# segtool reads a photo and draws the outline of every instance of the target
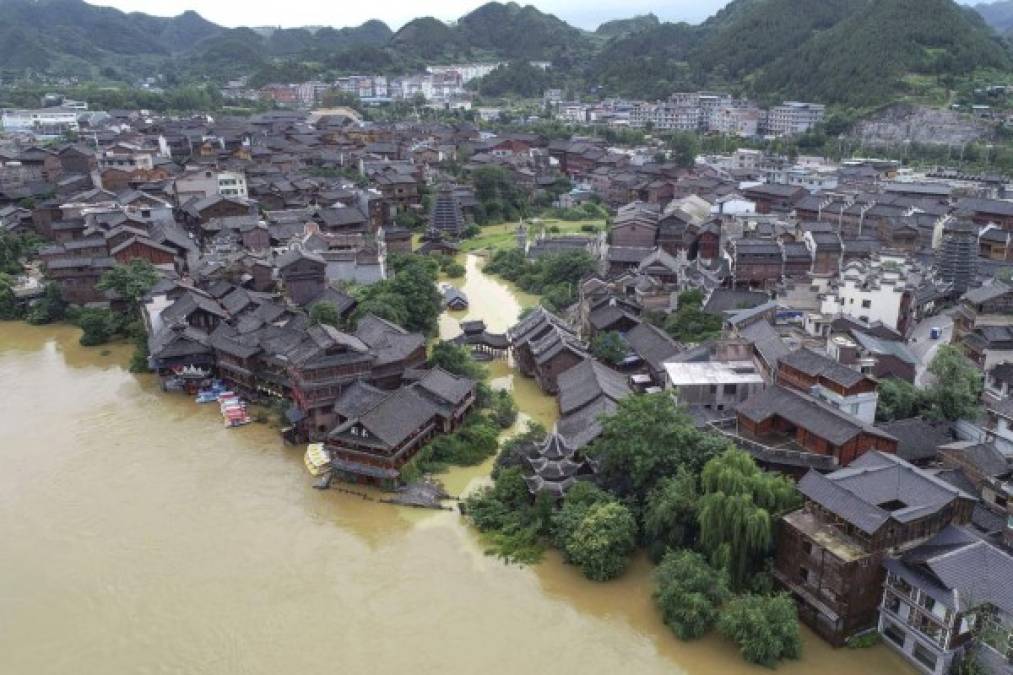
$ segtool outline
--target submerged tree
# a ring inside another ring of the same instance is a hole
[[[705,634],[716,622],[720,606],[728,597],[730,593],[723,573],[711,567],[701,554],[689,551],[670,551],[664,558],[655,573],[656,587],[654,598],[667,624],[680,639],[687,640],[698,638]]]
[[[679,409],[667,392],[627,398],[621,401],[616,412],[602,421],[603,433],[588,450],[590,454],[602,461],[599,476],[603,485],[621,497],[632,496],[642,500],[661,478],[675,475],[681,467],[695,473],[712,457],[727,447],[727,442],[715,435],[702,433],[695,428],[688,416]]]
[[[132,307],[141,301],[144,295],[149,292],[158,280],[158,272],[150,262],[140,259],[134,259],[124,265],[117,265],[102,275],[102,277],[96,286],[100,290],[108,290],[116,292],[120,297]]]
[[[701,475],[703,496],[699,503],[700,545],[713,564],[726,570],[733,588],[741,589],[760,568],[772,545],[774,522],[778,514],[795,507],[799,500],[792,483],[784,477],[761,471],[750,456],[741,450],[731,449],[707,463]]]
[[[720,632],[737,643],[744,658],[751,663],[772,667],[783,659],[798,659],[801,655],[801,643],[796,605],[788,595],[780,594],[775,596],[743,595],[728,602],[721,612],[718,622]]]
[[[675,476],[661,480],[648,496],[643,513],[643,535],[649,553],[656,562],[664,555],[667,549],[678,549],[687,547],[694,542],[698,528],[697,523],[697,502],[699,498],[696,475],[682,467]]]
[[[636,545],[636,521],[628,508],[616,501],[608,501],[595,504],[588,508],[567,539],[564,551],[569,561],[580,568],[587,578],[598,581],[606,581],[617,577],[623,572]]]

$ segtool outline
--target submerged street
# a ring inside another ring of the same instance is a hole
[[[358,673],[407,671],[423,673],[509,673],[528,672],[740,674],[770,672],[744,663],[732,645],[714,636],[692,643],[680,643],[662,623],[651,601],[650,567],[642,556],[616,583],[594,584],[552,554],[534,568],[512,567],[484,554],[480,538],[457,513],[394,508],[335,491],[317,492],[302,465],[302,448],[284,447],[273,428],[257,424],[236,430],[224,430],[217,410],[159,390],[153,377],[127,373],[128,347],[82,349],[75,328],[0,322],[0,463],[0,535],[5,543],[0,563],[0,673]],[[905,674],[912,670],[885,647],[837,652],[804,630],[804,657],[777,670],[790,675]],[[484,318],[492,331],[505,331],[528,299],[514,295],[506,285],[481,273],[478,257],[469,256],[463,286],[473,309],[456,318]],[[551,426],[556,404],[501,362],[491,364],[495,386],[512,387],[524,415]],[[460,493],[484,479],[490,463],[443,477],[450,493]],[[446,316],[441,326],[445,336],[456,334],[456,321]]]

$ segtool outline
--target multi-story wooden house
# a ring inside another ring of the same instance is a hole
[[[875,451],[895,454],[898,446],[897,439],[872,425],[842,411],[821,399],[784,386],[775,385],[753,395],[735,408],[735,430],[724,429],[731,439],[752,453],[761,464],[790,475],[801,475],[806,469],[813,468],[825,471],[847,466],[868,452]]]
[[[842,646],[849,637],[875,626],[885,575],[882,563],[888,554],[916,545],[954,523],[969,522],[975,499],[926,471],[890,454],[872,452],[856,460],[850,467],[825,475],[810,470],[797,485],[805,500],[803,507],[782,517],[777,531],[774,578],[795,597],[802,621],[835,646]]]
[[[381,390],[361,382],[352,385],[333,403],[338,422],[326,436],[326,446],[330,453],[332,466],[340,475],[357,482],[369,482],[395,486],[401,481],[401,471],[430,439],[441,433],[448,433],[458,428],[475,401],[475,382],[436,368],[427,372],[416,382],[391,392]]]
[[[542,308],[538,308],[507,332],[518,367],[522,373],[537,380],[542,390],[550,394],[555,394],[558,390],[557,378],[562,373],[589,357],[586,346],[563,320]]]

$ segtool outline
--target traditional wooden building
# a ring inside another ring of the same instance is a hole
[[[795,204],[808,194],[805,188],[795,186],[775,184],[762,184],[749,187],[743,190],[743,196],[756,204],[756,211],[761,214],[776,213],[790,213],[793,209]]]
[[[782,251],[778,242],[771,240],[745,239],[740,239],[729,242],[733,283],[737,286],[744,286],[769,287],[777,283],[782,278],[784,261]]]
[[[303,305],[320,295],[326,287],[326,274],[327,262],[318,254],[298,248],[293,248],[279,258],[276,262],[279,271],[279,275],[284,285],[286,296],[298,305]]]
[[[174,248],[157,243],[146,237],[133,236],[110,249],[109,254],[123,265],[133,260],[144,260],[154,265],[175,264],[177,257]]]
[[[882,563],[890,552],[914,546],[954,523],[969,522],[975,499],[929,473],[890,454],[872,452],[856,460],[850,468],[823,475],[815,471],[808,472],[797,485],[805,500],[804,507],[781,518],[777,532],[774,578],[795,597],[802,621],[835,646],[842,646],[848,638],[875,626],[885,577]]]
[[[737,406],[735,435],[760,463],[792,475],[799,475],[799,469],[815,468],[825,470],[846,466],[870,451],[896,453],[898,443],[896,439],[872,425],[844,412],[820,399],[780,385],[774,385],[756,394]]]
[[[561,319],[542,308],[538,308],[507,332],[518,367],[524,375],[535,378],[544,392],[554,395],[558,390],[557,379],[560,374],[576,365],[588,357],[587,348],[572,329]]]
[[[333,406],[339,422],[326,436],[326,446],[330,454],[332,468],[346,479],[358,482],[379,483],[386,486],[397,486],[401,480],[401,471],[428,441],[440,433],[448,433],[458,428],[475,401],[475,383],[467,378],[458,377],[437,368],[429,371],[415,383],[391,392],[385,392],[360,382],[350,386]]]

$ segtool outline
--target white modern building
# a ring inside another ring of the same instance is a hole
[[[826,107],[821,104],[802,102],[790,101],[770,109],[768,113],[766,127],[767,133],[776,136],[792,135],[805,133],[824,118]]]
[[[916,271],[910,268],[903,256],[883,256],[870,261],[850,261],[842,270],[840,283],[821,297],[821,313],[830,316],[844,315],[866,323],[880,322],[893,330],[904,330],[911,313],[909,280],[917,280]]]
[[[57,138],[66,133],[77,133],[80,129],[78,121],[78,110],[62,108],[46,108],[42,109],[4,109],[0,118],[0,130],[6,133],[13,134],[20,133],[31,134],[41,139]]]
[[[176,177],[174,187],[178,202],[182,204],[191,198],[205,199],[215,195],[246,198],[248,194],[247,182],[245,176],[242,172],[225,171],[220,172],[202,169],[191,169]]]
[[[727,411],[731,414],[736,406],[765,387],[765,381],[752,361],[710,361],[706,362],[674,362],[664,363],[665,374],[665,388],[671,391],[680,405],[715,411]]]

